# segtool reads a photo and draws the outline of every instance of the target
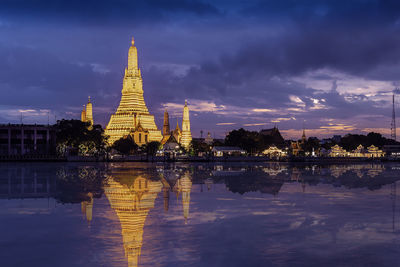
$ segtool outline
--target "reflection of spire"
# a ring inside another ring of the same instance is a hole
[[[163,193],[164,207],[164,211],[167,212],[169,208],[169,192],[171,188],[171,187],[167,180],[162,175],[161,181],[163,185]]]
[[[191,175],[187,172],[177,181],[178,185],[178,191],[181,192],[182,192],[182,201],[185,224],[187,224],[189,215],[190,197],[192,182],[189,176]]]
[[[82,214],[86,216],[86,220],[87,220],[89,228],[91,225],[92,218],[93,202],[93,195],[92,193],[88,193],[87,196],[91,199],[88,201],[82,201],[81,204],[81,208]]]
[[[164,211],[167,212],[169,208],[169,188],[163,187],[163,191],[164,207]]]
[[[128,266],[138,266],[139,257],[141,253],[141,249],[143,241],[143,230],[146,218],[150,210],[154,207],[154,203],[158,193],[161,192],[162,184],[160,181],[152,181],[140,176],[130,179],[134,180],[132,185],[120,184],[110,177],[107,184],[104,189],[112,209],[114,209],[118,217],[121,224],[124,249],[125,251],[125,255],[128,259]],[[131,177],[127,177],[128,181]]]

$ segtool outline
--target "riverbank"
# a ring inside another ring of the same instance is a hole
[[[343,163],[366,162],[377,162],[396,161],[400,161],[400,159],[396,159],[383,157],[379,158],[363,158],[319,157],[303,157],[274,159],[274,158],[256,156],[222,157],[201,157],[191,156],[172,158],[161,156],[151,156],[143,155],[108,157],[80,156],[59,157],[52,155],[25,155],[23,156],[14,156],[0,157],[0,162],[14,161],[25,162],[33,162],[37,161],[44,162],[293,162],[316,163]]]

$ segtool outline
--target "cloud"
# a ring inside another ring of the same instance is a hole
[[[229,122],[224,122],[220,123],[216,123],[216,125],[220,126],[229,125],[234,125],[237,123]]]
[[[275,109],[259,108],[257,109],[252,109],[253,112],[261,113],[270,112],[276,112],[276,111]]]
[[[117,24],[134,25],[140,23],[158,23],[169,20],[174,15],[191,15],[199,17],[209,15],[217,15],[221,13],[216,7],[209,3],[195,0],[171,0],[167,2],[160,0],[133,1],[117,0],[110,1],[106,0],[95,1],[93,0],[84,1],[74,0],[61,0],[56,2],[49,0],[39,0],[34,2],[27,0],[20,0],[18,1],[3,1],[0,14],[6,17],[21,16],[39,21],[52,21],[76,24],[93,25],[101,25],[103,26]]]
[[[354,125],[354,130],[369,128],[383,128],[390,123],[390,94],[399,83],[400,55],[400,7],[396,1],[346,1],[346,4],[336,1],[249,1],[245,3],[238,1],[187,1],[183,0],[163,1],[83,1],[21,1],[3,1],[0,13],[2,23],[0,27],[0,91],[3,97],[0,104],[13,105],[13,109],[49,109],[59,117],[79,117],[79,112],[88,95],[93,96],[95,119],[105,125],[120,101],[121,83],[131,34],[135,36],[144,83],[144,97],[151,113],[155,115],[157,124],[161,127],[163,110],[166,106],[172,116],[181,116],[184,100],[189,99],[193,131],[197,133],[201,129],[212,131],[216,124],[220,135],[236,126],[279,123],[278,127],[289,131],[302,128],[301,122],[306,120],[309,128],[321,133],[338,132],[337,127]],[[221,122],[230,122],[223,128]],[[330,126],[325,119],[332,119]],[[360,115],[372,117],[368,119]]]

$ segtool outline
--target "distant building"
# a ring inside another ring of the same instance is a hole
[[[53,126],[45,125],[34,125],[14,124],[10,124],[4,125],[0,125],[0,155],[7,156],[15,155],[40,154],[52,154],[55,152],[56,138],[56,132]]]
[[[287,156],[287,152],[283,150],[278,148],[275,146],[270,146],[269,148],[264,150],[262,153],[263,154],[267,156],[276,158],[277,157],[283,157]]]
[[[338,145],[334,145],[331,149],[329,153],[329,156],[332,157],[345,157],[349,156],[349,153],[344,149]]]
[[[385,152],[381,150],[377,147],[373,145],[370,146],[366,149],[360,144],[356,149],[351,152],[348,152],[344,149],[338,145],[333,146],[330,151],[329,154],[330,157],[356,157],[375,158],[383,157],[385,156]]]
[[[385,145],[383,148],[384,151],[387,156],[392,157],[400,157],[400,145]]]
[[[303,150],[301,146],[301,143],[298,141],[291,141],[290,146],[290,150],[292,155],[295,156],[295,157],[300,155],[300,154]]]
[[[264,129],[259,132],[262,135],[270,137],[270,143],[277,145],[282,144],[284,143],[284,139],[280,133],[278,128],[275,125],[275,127],[268,129]]]
[[[367,148],[368,152],[366,155],[368,158],[372,158],[383,157],[385,156],[385,153],[377,147],[373,145],[372,145]]]
[[[365,155],[367,152],[367,150],[360,144],[357,148],[350,153],[350,156],[353,157],[365,157]]]
[[[207,136],[204,140],[205,143],[209,145],[211,145],[212,144],[214,140],[211,136],[210,132],[208,132]]]

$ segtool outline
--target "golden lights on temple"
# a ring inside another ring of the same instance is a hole
[[[93,115],[93,108],[90,97],[89,95],[88,99],[88,103],[87,104],[83,106],[83,109],[81,113],[81,121],[84,122],[89,122],[91,126],[94,124]]]
[[[125,256],[128,262],[128,266],[138,266],[143,242],[143,231],[148,214],[154,207],[158,195],[162,195],[164,206],[164,210],[168,212],[169,204],[169,192],[171,189],[169,182],[163,177],[157,180],[149,179],[137,172],[120,170],[114,171],[108,176],[104,189],[105,194],[109,202],[111,207],[115,212],[121,225],[121,231]],[[192,184],[190,173],[186,172],[183,176],[176,180],[173,190],[176,191],[177,195],[182,195],[183,215],[185,223],[187,223],[189,215],[190,195]],[[87,205],[90,204],[92,209],[93,205],[93,199],[91,202],[82,202],[82,212],[87,213]]]
[[[138,266],[139,259],[143,242],[143,230],[147,216],[150,210],[154,208],[154,203],[159,192],[161,192],[163,185],[160,181],[153,181],[141,176],[134,177],[131,173],[127,172],[116,175],[130,182],[126,184],[118,182],[114,178],[110,176],[104,190],[105,190],[105,194],[109,201],[112,209],[116,212],[121,225],[121,229],[125,254],[128,261],[128,266]]]
[[[174,137],[174,141],[181,144],[183,147],[188,148],[192,138],[190,127],[189,109],[186,100],[183,111],[182,126],[182,131],[178,122],[174,131],[170,132],[169,115],[165,109],[164,118],[164,123],[162,132],[156,127],[154,115],[150,114],[143,96],[143,82],[140,69],[138,66],[138,54],[133,37],[128,54],[128,63],[125,69],[121,94],[121,99],[118,107],[116,111],[111,117],[105,129],[105,135],[109,136],[109,144],[113,144],[116,140],[130,135],[139,146],[153,141],[157,141],[162,143],[171,142],[170,137]],[[93,120],[91,103],[90,100],[86,107],[82,112],[81,117],[82,121]]]
[[[141,73],[141,71],[138,66],[138,60],[137,49],[134,44],[134,40],[132,37],[132,43],[128,53],[128,65],[125,69],[124,79],[123,77],[122,95],[121,100],[116,112],[112,115],[108,124],[105,130],[106,135],[110,136],[109,142],[112,144],[117,140],[128,135],[133,135],[136,143],[140,145],[153,141],[161,141],[162,135],[156,126],[154,116],[150,114],[143,97],[143,83]]]

